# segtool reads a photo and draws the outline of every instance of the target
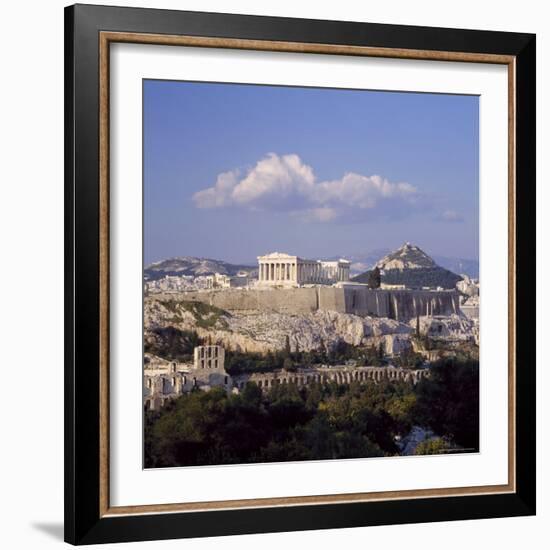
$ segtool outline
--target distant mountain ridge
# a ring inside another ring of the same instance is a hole
[[[387,284],[404,285],[410,288],[419,288],[423,287],[453,289],[461,277],[453,272],[440,266],[427,254],[417,246],[407,242],[395,251],[391,252],[376,262],[375,266],[381,270],[381,282]],[[367,271],[351,279],[356,282],[368,283],[371,270]]]
[[[245,272],[251,275],[257,274],[257,268],[249,265],[233,264],[215,259],[187,256],[185,257],[176,257],[152,263],[145,267],[144,272],[144,278],[148,280],[156,280],[168,276],[203,276],[210,275],[217,273],[233,276],[240,272]]]
[[[410,276],[404,277],[403,273],[398,273],[399,269],[394,273],[390,266],[406,266],[407,272],[417,268],[426,270],[424,279],[438,278],[437,271],[442,269],[451,273],[455,278],[460,274],[465,274],[472,278],[479,278],[479,265],[477,260],[435,256],[431,257],[416,246],[406,243],[404,246],[392,252],[388,249],[377,249],[369,252],[344,257],[351,261],[352,279],[368,274],[375,265],[384,265],[387,272],[382,282],[387,282],[406,279],[410,280]],[[156,280],[168,276],[191,276],[210,275],[216,273],[226,274],[232,276],[242,271],[252,276],[257,276],[257,266],[246,264],[236,264],[210,258],[204,258],[189,256],[170,258],[149,264],[144,270],[144,277],[148,280]],[[416,278],[422,279],[422,274],[417,274]],[[340,259],[340,255],[328,259]],[[450,281],[450,277],[446,276],[445,279]],[[436,273],[428,273],[434,269]],[[408,248],[403,250],[409,244]]]
[[[434,255],[430,256],[437,265],[457,274],[467,274],[470,278],[479,279],[479,264],[478,260]],[[393,252],[389,249],[382,248],[359,254],[345,256],[345,258],[351,261],[351,270],[353,277],[373,268],[382,258]]]

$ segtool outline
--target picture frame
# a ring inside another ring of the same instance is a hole
[[[535,302],[535,35],[527,34],[376,24],[85,5],[74,5],[65,9],[65,508],[65,541],[74,544],[87,544],[409,523],[535,515]],[[502,485],[411,490],[374,493],[357,492],[225,501],[117,506],[110,506],[109,364],[111,337],[109,328],[110,302],[109,271],[111,230],[109,183],[111,156],[109,126],[110,47],[116,43],[273,52],[505,65],[508,71],[508,291],[502,310],[508,315],[508,483]]]

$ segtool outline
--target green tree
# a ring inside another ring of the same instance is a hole
[[[290,340],[288,335],[286,335],[285,340],[284,354],[285,358],[289,358],[291,355],[291,351]]]
[[[369,274],[368,280],[368,284],[369,288],[374,289],[380,288],[381,284],[381,274],[380,269],[376,266]]]
[[[327,347],[324,340],[322,339],[319,346],[319,361],[324,363],[328,363],[328,358]]]
[[[292,460],[310,460],[378,456],[392,456],[399,453],[395,438],[405,435],[415,425],[423,426],[438,434],[437,438],[421,443],[416,452],[429,454],[479,449],[479,427],[478,362],[466,356],[436,361],[430,370],[430,376],[417,383],[397,381],[366,382],[361,384],[316,383],[303,388],[289,382],[273,386],[264,394],[255,383],[248,383],[240,394],[229,394],[221,388],[213,388],[207,392],[196,390],[171,401],[159,411],[144,411],[144,450],[146,467],[168,467],[193,465],[247,463]],[[232,352],[232,360],[236,359],[243,368],[249,368],[249,361],[256,367],[258,358]]]
[[[385,357],[385,347],[384,342],[385,341],[381,340],[378,347],[378,359],[383,360]]]
[[[286,357],[283,362],[283,369],[289,372],[294,372],[297,370],[294,364],[290,358],[288,357]]]
[[[420,381],[416,386],[417,400],[414,413],[419,424],[426,426],[436,433],[447,438],[455,444],[463,448],[474,451],[479,450],[479,365],[478,361],[470,359],[463,360],[456,358],[445,358],[433,363],[430,368],[430,376]]]

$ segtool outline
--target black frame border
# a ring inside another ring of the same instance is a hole
[[[65,7],[65,541],[74,544],[104,543],[364,526],[534,515],[536,502],[535,353],[535,236],[536,40],[533,34],[363,23],[86,5]],[[100,517],[99,490],[100,453],[99,402],[99,120],[99,31],[165,34],[261,40],[508,55],[516,57],[516,125],[515,146],[516,168],[516,358],[522,358],[516,369],[516,493],[258,508]]]

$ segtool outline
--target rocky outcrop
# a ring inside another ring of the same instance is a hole
[[[235,333],[248,336],[256,342],[260,342],[266,345],[270,350],[283,349],[288,336],[290,346],[292,350],[310,351],[324,346],[329,350],[341,341],[355,346],[374,344],[379,341],[381,337],[389,335],[403,335],[407,337],[411,330],[408,326],[389,319],[383,319],[367,317],[361,317],[329,311],[319,311],[314,313],[300,316],[274,313],[243,316],[233,316],[229,321],[229,328]]]
[[[182,306],[150,298],[145,301],[145,313],[144,317],[146,334],[161,327],[170,325],[182,330],[195,330],[200,337],[208,337],[233,349],[251,352],[264,352],[284,349],[287,339],[292,350],[309,351],[325,346],[329,350],[342,341],[355,346],[366,345],[377,345],[383,341],[387,353],[400,350],[409,345],[409,336],[412,331],[410,326],[389,318],[364,317],[331,311],[318,311],[299,315],[271,312],[250,314],[222,313],[210,327],[201,326],[194,315]]]
[[[408,324],[385,317],[362,316],[346,313],[320,310],[299,314],[272,312],[227,312],[205,305],[200,315],[192,309],[194,303],[161,300],[150,297],[145,300],[144,320],[145,340],[158,337],[159,329],[171,326],[183,331],[194,331],[202,338],[207,338],[236,350],[264,353],[284,349],[288,340],[291,350],[309,351],[322,348],[332,349],[342,342],[355,346],[378,346],[383,343],[385,352],[391,355],[398,354],[411,347],[410,335],[417,330],[417,317],[408,320]],[[459,314],[418,316],[418,325],[421,334],[431,338],[459,342],[478,341],[478,322]],[[437,302],[432,307],[437,312]]]
[[[416,320],[411,320],[409,325],[416,330],[417,324],[421,336],[427,336],[433,339],[458,342],[462,341],[466,342],[471,341],[476,341],[478,337],[479,327],[477,320],[469,318],[463,315],[452,315],[448,316],[421,316]]]
[[[417,246],[407,242],[398,249],[385,256],[376,263],[376,267],[382,270],[388,270],[397,269],[401,270],[408,269],[424,269],[437,267],[432,258]]]

